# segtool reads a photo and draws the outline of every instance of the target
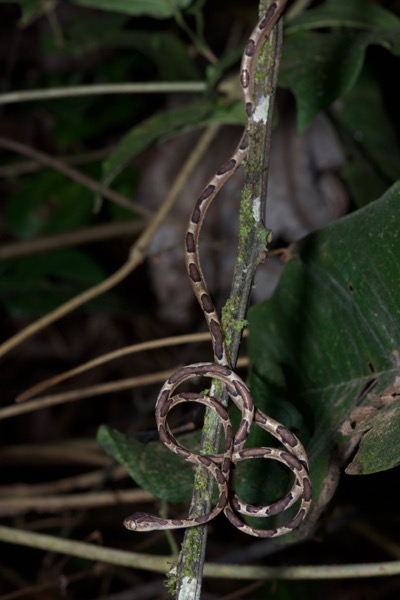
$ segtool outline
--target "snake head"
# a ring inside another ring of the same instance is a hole
[[[168,528],[168,521],[159,517],[155,515],[143,512],[138,512],[129,516],[125,519],[123,523],[125,527],[129,530],[134,531],[149,531],[163,529]]]
[[[123,524],[128,530],[135,531],[137,528],[136,518],[138,514],[139,515],[144,514],[142,513],[136,513],[132,515],[131,515],[124,519]]]

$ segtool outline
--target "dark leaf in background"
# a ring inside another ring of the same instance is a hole
[[[309,236],[299,243],[299,254],[287,264],[274,297],[250,310],[250,356],[253,382],[257,378],[257,385],[253,385],[256,405],[279,419],[274,408],[283,399],[296,405],[306,418],[311,438],[307,446],[309,454],[314,492],[314,508],[318,506],[324,486],[328,482],[332,465],[345,460],[347,439],[340,431],[355,406],[369,404],[368,390],[378,395],[394,382],[399,372],[400,330],[400,230],[398,225],[400,216],[400,184],[396,184],[383,197],[325,229]],[[385,444],[393,449],[391,454],[369,454],[368,473],[388,469],[400,460],[400,451],[396,427],[385,431]]]
[[[161,19],[171,17],[175,14],[178,9],[182,9],[188,7],[192,2],[192,0],[73,0],[75,4],[105,10],[113,11],[136,16],[140,16],[144,15]]]
[[[159,441],[144,443],[104,425],[98,429],[97,440],[104,450],[117,461],[125,466],[133,480],[140,486],[148,491],[158,498],[172,502],[179,502],[191,499],[193,483],[193,467],[175,454]],[[199,435],[181,436],[180,442],[193,448],[193,443],[199,442]]]

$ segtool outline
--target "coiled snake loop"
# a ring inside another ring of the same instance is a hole
[[[275,537],[288,533],[298,527],[309,511],[311,500],[311,485],[308,473],[308,462],[305,450],[298,438],[284,426],[254,407],[253,401],[247,386],[231,367],[218,314],[211,298],[202,272],[198,250],[200,231],[208,208],[223,185],[234,173],[246,156],[248,143],[248,122],[254,110],[252,97],[255,59],[263,42],[279,18],[286,1],[276,0],[268,9],[258,23],[246,45],[242,59],[240,79],[247,116],[247,123],[241,139],[230,160],[214,175],[197,200],[191,215],[185,236],[186,266],[193,290],[206,318],[211,335],[215,363],[199,363],[183,367],[170,376],[161,389],[156,402],[156,422],[161,441],[173,452],[191,463],[205,467],[213,476],[218,488],[219,496],[217,504],[205,515],[183,519],[164,519],[148,513],[136,513],[126,518],[124,524],[129,530],[142,531],[191,527],[208,522],[222,511],[233,525],[245,533],[258,537]],[[225,436],[223,453],[214,455],[205,455],[189,450],[181,445],[172,434],[167,423],[168,412],[174,407],[185,402],[193,402],[205,405],[215,411],[221,420]],[[256,506],[242,501],[234,491],[233,480],[233,466],[241,461],[260,458],[272,459],[284,464],[293,474],[294,481],[290,490],[283,498],[269,505]],[[234,436],[227,410],[212,397],[196,393],[173,393],[181,384],[191,378],[199,376],[218,380],[223,383],[230,398],[241,412],[241,422]],[[285,525],[271,529],[257,529],[244,523],[239,515],[268,517],[279,514],[294,505],[300,499],[300,504],[296,515]],[[243,448],[253,423],[268,432],[282,444],[283,450],[272,447]]]

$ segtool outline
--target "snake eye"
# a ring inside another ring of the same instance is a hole
[[[123,524],[128,530],[135,531],[137,528],[137,524],[135,520],[130,517],[128,517],[124,519]]]

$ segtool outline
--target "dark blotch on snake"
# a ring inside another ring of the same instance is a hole
[[[183,368],[178,371],[177,371],[171,375],[167,383],[170,385],[174,385],[177,381],[181,380],[184,375],[189,371],[191,370],[186,367],[183,367]]]
[[[246,114],[249,118],[250,117],[253,111],[253,103],[251,102],[247,102],[245,106]]]
[[[190,263],[188,267],[190,277],[193,282],[197,283],[201,282],[201,277],[199,272],[195,264],[194,263]]]
[[[214,406],[214,409],[222,420],[226,422],[229,422],[229,418],[224,407],[217,402],[216,402]]]
[[[206,515],[194,518],[193,521],[197,524],[202,524],[206,523],[209,519],[209,514]]]
[[[305,516],[305,510],[303,509],[301,509],[296,517],[286,525],[287,528],[292,529],[296,529],[300,524],[303,520]]]
[[[188,232],[186,236],[186,248],[187,252],[191,253],[195,252],[195,246],[194,237],[193,233]]]
[[[246,526],[245,525],[233,512],[230,508],[231,507],[225,507],[225,511],[224,511],[226,515],[230,521],[236,528],[241,529]]]
[[[288,494],[286,497],[281,500],[274,503],[267,512],[268,516],[272,516],[280,513],[283,512],[290,503],[293,497],[292,494]]]
[[[226,457],[223,461],[221,465],[221,470],[224,474],[225,473],[229,472],[230,468],[231,462],[230,458]],[[230,448],[230,443],[229,446]]]
[[[261,411],[257,410],[255,412],[255,422],[258,424],[266,424],[268,421],[267,417]]]
[[[201,195],[199,197],[197,202],[200,203],[211,196],[214,191],[216,186],[212,184],[209,184],[203,191]]]
[[[233,169],[236,165],[236,160],[233,158],[232,158],[224,164],[219,170],[217,173],[217,175],[223,175],[227,173]]]
[[[219,483],[217,484],[224,484],[225,482],[225,478],[221,471],[218,468],[215,472],[217,482]]]
[[[157,407],[158,408],[157,412],[160,417],[163,418],[166,416],[169,411],[171,403],[171,401],[164,401],[166,402],[161,402],[161,408]]]
[[[247,397],[249,404],[252,405],[253,403],[250,396],[250,393],[246,385],[241,381],[237,380],[235,383],[235,387],[239,396],[245,398]]]
[[[254,40],[250,38],[247,43],[245,49],[245,55],[249,57],[252,57],[254,53],[255,47],[255,42]]]
[[[273,3],[268,9],[265,16],[259,24],[259,28],[261,32],[269,23],[271,19],[276,11],[277,7],[276,3]]]
[[[168,445],[170,442],[169,438],[166,432],[164,425],[159,425],[158,430],[160,439],[164,444]]]
[[[247,422],[242,422],[239,428],[238,429],[234,439],[234,445],[237,446],[243,443],[246,439],[248,435],[248,426]],[[238,454],[241,455],[241,453]]]
[[[292,455],[286,452],[281,452],[282,457],[291,469],[303,470],[303,467],[299,460]]]
[[[311,500],[312,492],[311,484],[309,479],[307,478],[303,478],[303,496],[304,500],[308,502],[309,501]]]
[[[211,459],[205,456],[198,456],[197,458],[200,463],[205,466],[208,467],[211,463],[212,462]]]
[[[205,293],[204,292],[201,296],[201,305],[204,311],[208,313],[212,313],[214,310],[214,306],[212,301],[209,295]]]
[[[204,189],[202,193],[197,200],[196,204],[191,217],[191,222],[195,224],[199,223],[201,216],[201,206],[205,200],[211,196],[214,191],[216,186],[211,184]]]
[[[227,500],[227,495],[225,492],[221,494],[218,501],[217,508],[224,508],[226,504]]]
[[[228,377],[232,374],[232,370],[228,367],[221,365],[217,364],[213,364],[212,367],[212,374],[216,373],[222,376],[223,377]],[[216,326],[217,324],[220,329],[220,327],[216,322]]]
[[[235,386],[236,385],[226,383],[226,389],[229,395],[233,398],[235,398],[239,396],[239,393]]]
[[[169,394],[169,390],[164,390],[159,396],[157,404],[162,403],[163,403],[168,396]],[[169,381],[168,382],[169,384]]]
[[[259,513],[259,507],[256,507],[252,505],[247,504],[245,508],[247,513],[255,514]]]
[[[294,447],[298,444],[298,440],[297,439],[292,432],[282,425],[277,426],[277,431],[283,440],[287,443],[292,447]]]
[[[221,360],[223,356],[223,337],[221,327],[219,323],[218,324],[213,318],[210,322],[209,326],[214,342],[214,351],[218,359]]]
[[[185,448],[177,447],[176,448],[176,454],[186,459],[191,456],[192,453],[186,449]]]
[[[196,401],[200,399],[198,398],[203,398],[203,396],[196,392],[185,392],[177,395],[177,397],[184,399],[186,401]]]
[[[237,496],[232,496],[230,500],[230,503],[232,507],[236,510],[240,510],[240,505]]]
[[[245,133],[242,137],[240,142],[239,149],[242,151],[246,150],[248,147],[249,142],[248,139],[248,134],[246,131]]]

